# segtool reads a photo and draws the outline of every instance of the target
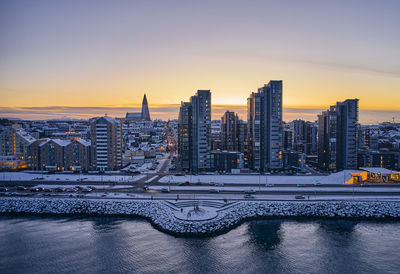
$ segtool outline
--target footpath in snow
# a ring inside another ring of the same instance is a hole
[[[216,183],[243,184],[266,185],[270,184],[274,185],[279,184],[322,184],[320,185],[329,184],[343,184],[351,178],[351,174],[358,171],[347,170],[325,176],[299,176],[295,175],[291,176],[269,175],[196,175],[174,176],[166,176],[160,179],[160,182],[165,183],[180,183],[184,182],[199,183]]]

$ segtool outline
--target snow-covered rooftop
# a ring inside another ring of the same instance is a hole
[[[373,167],[363,167],[359,169],[363,170],[373,173],[381,173],[383,174],[392,173],[394,172],[390,170],[385,168]]]
[[[32,143],[37,140],[29,134],[23,130],[18,130],[17,133],[20,137],[27,141],[27,142]]]
[[[90,146],[91,144],[91,142],[83,139],[75,139],[75,140],[85,146]]]

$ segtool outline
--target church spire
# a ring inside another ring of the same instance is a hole
[[[148,104],[146,95],[145,93],[142,101],[142,105],[141,118],[143,120],[150,121],[150,115],[148,107]]]

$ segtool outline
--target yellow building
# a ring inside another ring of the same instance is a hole
[[[385,168],[369,167],[362,167],[364,168],[360,168],[360,172],[354,173],[352,173],[352,177],[348,182],[347,180],[346,184],[361,183],[367,182],[370,183],[400,183],[400,172],[389,170]]]

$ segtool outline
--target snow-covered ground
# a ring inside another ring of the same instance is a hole
[[[82,179],[82,182],[91,182],[95,181],[100,182],[111,182],[120,183],[134,182],[141,179],[147,175],[136,175],[132,176],[120,175],[102,175],[82,174],[84,175],[76,174],[41,174],[22,172],[0,172],[0,181],[29,181],[33,180],[42,181],[61,181],[80,182]]]
[[[166,176],[160,179],[160,182],[166,183],[171,182],[175,182],[179,183],[188,181],[194,183],[200,182],[205,183],[214,183],[247,184],[261,185],[272,184],[318,184],[316,183],[325,184],[343,184],[351,178],[351,173],[358,172],[353,170],[348,170],[335,173],[331,174],[327,176],[279,176],[257,175],[200,175],[170,176]]]
[[[149,169],[153,166],[153,162],[157,161],[156,160],[155,158],[152,162],[145,163],[142,165],[137,167],[137,165],[136,164],[132,164],[129,166],[124,168],[123,170],[129,170],[132,172],[137,171],[143,173],[155,173],[159,172],[165,162],[168,161],[169,153],[165,153],[161,159],[157,159],[157,160],[159,163],[154,170]]]
[[[197,211],[195,210],[191,207],[182,208],[182,211],[177,211],[174,213],[175,217],[181,220],[198,221],[210,220],[211,219],[217,217],[218,213],[216,208],[212,207],[208,207],[202,206]]]
[[[205,186],[171,186],[170,189],[172,190],[187,191],[192,191],[196,190],[207,191],[213,189],[221,191],[227,191],[240,192],[252,190],[256,191],[262,191],[279,192],[283,191],[290,192],[315,192],[319,193],[324,192],[345,192],[349,193],[356,192],[400,192],[400,188],[386,187],[323,187],[268,187],[264,186],[260,187],[255,186],[253,187],[235,187],[229,186],[225,187]],[[149,189],[154,190],[160,190],[166,186],[150,186]]]

